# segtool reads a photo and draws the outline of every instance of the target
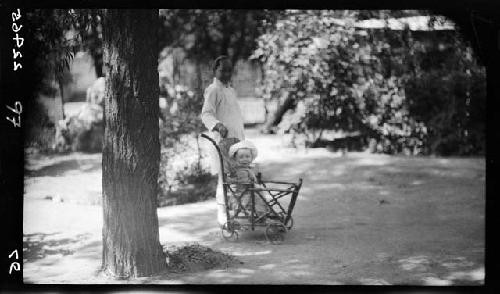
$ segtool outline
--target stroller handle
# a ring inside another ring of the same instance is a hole
[[[213,145],[217,146],[216,142],[211,138],[207,135],[205,134],[201,134],[200,136],[210,141]]]
[[[216,149],[218,153],[221,166],[222,170],[222,173],[224,173],[223,162],[222,155],[221,151],[219,147],[215,141],[215,140],[211,138],[207,135],[206,134],[201,134],[200,136],[208,140],[213,144]]]
[[[216,149],[219,156],[219,160],[220,164],[221,172],[223,176],[224,180],[225,183],[226,181],[224,167],[223,158],[221,150],[217,143],[216,143],[214,139],[210,138],[208,135],[204,134],[200,134],[201,137],[206,139],[211,142]]]
[[[222,183],[226,183],[227,181],[226,175],[224,169],[223,157],[220,149],[216,142],[206,134],[200,134],[201,137],[206,139],[212,143],[216,149],[219,156],[220,169],[220,173],[222,176]],[[223,184],[223,191],[225,207],[226,215],[226,220],[228,224],[230,220],[229,215],[229,210],[227,194],[227,185]]]

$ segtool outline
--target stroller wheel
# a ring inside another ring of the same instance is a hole
[[[293,226],[294,222],[292,217],[290,216],[289,220],[288,221],[285,225],[288,230],[290,230]],[[282,222],[284,222],[286,218],[286,215],[284,213],[280,213],[280,215]]]
[[[269,224],[266,229],[265,234],[267,240],[274,244],[279,244],[284,241],[284,234],[285,234],[287,230],[285,226],[283,224],[279,223],[272,223],[274,224]]]
[[[239,236],[235,228],[238,226],[234,223],[230,222],[231,223],[225,223],[221,229],[221,233],[223,238],[228,241],[237,241],[239,237]]]

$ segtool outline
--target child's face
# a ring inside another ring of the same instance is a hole
[[[253,158],[252,154],[250,149],[240,149],[236,152],[235,157],[235,159],[238,164],[243,165],[248,165],[252,162]]]
[[[216,67],[215,75],[217,79],[224,83],[228,83],[230,81],[232,74],[232,65],[230,60],[226,59],[224,59],[224,61],[223,59],[217,68]]]

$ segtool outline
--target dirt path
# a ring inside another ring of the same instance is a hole
[[[395,157],[362,153],[350,153],[346,158],[324,151],[286,153],[273,147],[271,137],[253,138],[259,148],[272,148],[260,160],[264,175],[271,175],[275,178],[295,180],[302,176],[305,182],[294,212],[295,225],[281,245],[268,245],[262,231],[243,233],[239,242],[232,243],[221,241],[215,218],[214,200],[191,204],[158,209],[161,243],[180,244],[196,242],[237,256],[243,263],[226,269],[218,269],[187,274],[165,274],[157,277],[130,281],[139,283],[335,284],[415,284],[419,285],[482,284],[484,277],[484,247],[485,167],[484,159],[451,159]],[[45,283],[117,283],[94,276],[100,264],[102,212],[100,205],[89,205],[43,200],[46,194],[55,193],[85,195],[100,192],[100,155],[72,155],[63,159],[74,164],[64,171],[64,165],[60,160],[44,166],[33,164],[29,167],[35,171],[27,177],[24,214],[24,282]],[[58,165],[59,169],[51,170],[50,166]]]

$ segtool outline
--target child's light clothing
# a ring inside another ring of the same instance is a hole
[[[227,174],[233,174],[235,171],[235,166],[237,165],[233,158],[229,155],[229,151],[231,146],[241,141],[237,138],[224,138],[220,140],[218,145],[221,152],[221,154],[223,158],[224,168],[224,172]],[[218,156],[217,155],[217,160],[219,160]]]
[[[254,170],[251,166],[245,165],[236,165],[233,173],[229,175],[228,180],[231,183],[235,183],[231,187],[234,192],[230,200],[230,209],[234,211],[239,208],[244,209],[249,213],[251,212],[252,208],[252,192],[247,189],[259,186],[258,185],[256,176]],[[254,192],[254,203],[255,211],[258,217],[262,216],[268,212],[268,208],[263,199],[259,196],[258,192]],[[239,204],[237,199],[235,197],[239,197]]]

